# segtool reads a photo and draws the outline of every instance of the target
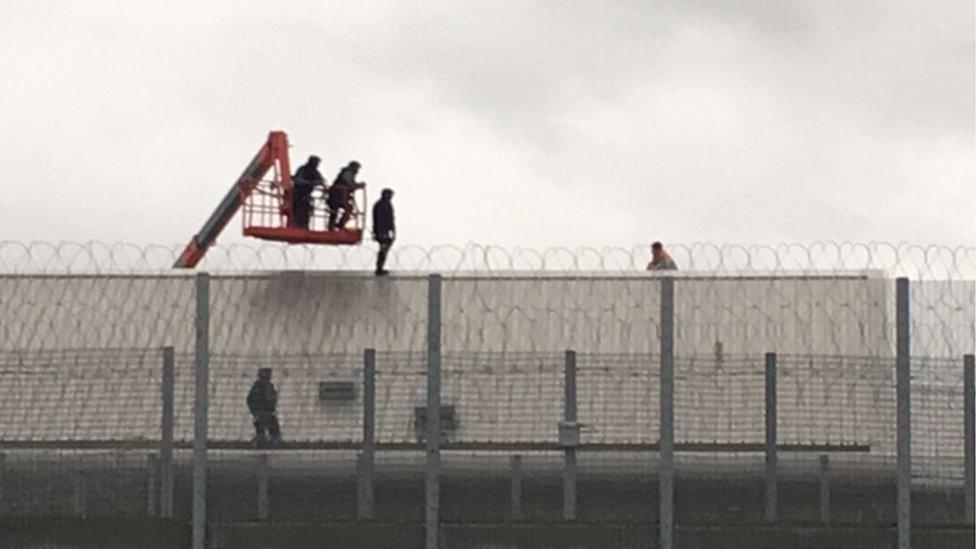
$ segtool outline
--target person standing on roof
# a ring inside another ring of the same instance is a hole
[[[373,228],[373,238],[380,245],[377,257],[375,275],[380,276],[390,274],[384,268],[388,253],[395,239],[395,218],[392,203],[393,191],[387,188],[382,190],[381,198],[374,204],[372,212]]]
[[[292,206],[291,226],[308,230],[311,215],[313,211],[312,192],[316,186],[324,187],[324,179],[318,169],[321,160],[318,156],[312,155],[305,164],[298,169],[293,177]]]
[[[276,414],[276,407],[278,399],[277,390],[271,381],[272,375],[272,368],[259,368],[257,379],[252,386],[246,398],[246,402],[253,419],[253,423],[256,433],[252,443],[255,448],[263,447],[269,436],[271,445],[278,445],[281,440],[280,426]]]
[[[676,263],[670,254],[664,250],[663,244],[660,242],[654,242],[651,247],[652,259],[647,265],[646,270],[649,271],[678,270]]]
[[[353,196],[354,190],[365,188],[365,183],[356,182],[355,179],[361,166],[358,161],[350,161],[347,166],[341,169],[334,182],[328,191],[327,204],[330,210],[328,225],[328,231],[342,230],[348,221],[355,206]],[[342,216],[336,221],[340,210],[342,210]]]

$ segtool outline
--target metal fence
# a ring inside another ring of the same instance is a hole
[[[878,272],[848,269],[825,272],[675,273],[457,273],[444,277],[407,274],[383,280],[354,273],[18,273],[0,276],[0,381],[5,389],[0,427],[0,512],[7,516],[174,517],[193,521],[199,546],[208,525],[241,521],[400,520],[424,525],[431,545],[446,524],[611,521],[654,525],[653,534],[666,547],[674,524],[899,524],[904,539],[911,524],[955,525],[972,520],[974,285],[969,279],[895,281]],[[273,367],[285,443],[271,451],[251,449],[253,428],[243,400],[258,367]]]

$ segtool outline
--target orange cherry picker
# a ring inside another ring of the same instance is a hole
[[[288,137],[284,131],[271,131],[265,143],[173,265],[174,268],[192,268],[196,266],[238,210],[243,209],[243,234],[250,237],[293,244],[357,245],[362,242],[365,220],[363,207],[366,203],[365,188],[354,191],[350,221],[343,229],[328,231],[327,226],[328,211],[324,208],[313,208],[307,228],[296,226],[293,221],[293,199],[294,187],[288,153]]]

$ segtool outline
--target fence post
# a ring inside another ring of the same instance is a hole
[[[976,458],[976,407],[974,403],[976,387],[974,380],[974,370],[976,370],[976,356],[967,353],[964,357],[964,488],[964,523],[970,526],[974,525],[974,500],[976,489],[976,470],[974,470]]]
[[[511,505],[512,521],[518,521],[524,520],[524,513],[522,503],[522,456],[517,454],[512,456],[510,461],[511,471]]]
[[[820,466],[819,469],[820,493],[820,518],[822,523],[826,525],[831,523],[830,483],[829,458],[828,454],[822,454],[819,459]]]
[[[659,484],[659,545],[661,549],[673,549],[674,439],[674,278],[667,277],[661,279],[660,328],[661,362],[660,371],[660,459]]]
[[[76,517],[84,519],[87,518],[87,486],[88,472],[83,465],[77,468],[74,486],[74,509]]]
[[[174,349],[171,345],[163,348],[162,389],[161,439],[160,454],[160,503],[159,510],[161,518],[173,518],[173,500],[174,480],[173,457],[174,422]]]
[[[269,453],[265,451],[260,453],[257,457],[258,476],[257,489],[257,505],[258,503],[257,516],[258,520],[263,521],[267,520],[269,516],[269,496],[268,492],[270,473],[270,457]]]
[[[575,520],[577,513],[576,509],[577,503],[577,463],[576,448],[568,446],[564,448],[563,489],[563,519],[568,520]],[[576,429],[577,415],[577,386],[576,352],[569,350],[565,352],[564,375],[564,423],[567,429]]]
[[[897,278],[896,285],[896,384],[897,408],[897,507],[898,545],[899,549],[909,549],[911,545],[911,390],[910,344],[910,294],[909,280],[905,278]]]
[[[6,459],[7,457],[5,453],[0,453],[0,518],[6,515],[6,501],[4,492],[6,481]]]
[[[210,275],[206,273],[197,273],[195,280],[195,359],[194,363],[195,379],[194,431],[193,454],[193,475],[192,544],[193,549],[206,549],[206,509],[207,463],[208,396]]]
[[[439,548],[440,458],[440,430],[441,311],[441,275],[433,274],[428,279],[427,376],[426,429],[425,437],[426,447],[425,490],[425,536],[427,549],[435,549]]]
[[[147,507],[146,512],[148,517],[157,517],[157,505],[159,501],[159,495],[158,490],[159,484],[158,473],[159,463],[156,455],[150,452],[147,456],[146,462],[147,472]]]
[[[375,374],[376,356],[375,349],[366,349],[364,353],[363,388],[363,436],[362,451],[359,457],[359,470],[357,519],[374,519],[374,480],[375,458]]]
[[[765,353],[765,495],[765,519],[769,524],[777,521],[777,459],[777,357],[776,353]]]

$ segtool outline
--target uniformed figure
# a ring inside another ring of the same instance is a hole
[[[390,189],[383,189],[380,200],[375,203],[372,210],[373,230],[373,237],[380,246],[377,258],[375,274],[380,276],[390,274],[384,268],[387,255],[395,239],[395,219],[392,199],[394,192]]]
[[[280,428],[276,414],[276,408],[278,396],[275,386],[271,381],[273,371],[269,368],[261,368],[258,372],[257,379],[252,386],[247,396],[246,402],[253,419],[253,423],[256,433],[252,443],[255,448],[263,447],[263,443],[270,440],[272,445],[278,444],[281,439]]]
[[[317,186],[324,187],[324,179],[318,169],[320,158],[314,155],[309,157],[308,161],[297,170],[293,177],[294,184],[291,223],[293,227],[308,229],[313,206],[312,199],[312,191]]]
[[[329,190],[327,198],[327,204],[330,210],[328,224],[328,230],[342,230],[348,221],[354,208],[353,195],[354,190],[365,188],[365,184],[354,181],[361,166],[358,161],[350,161],[347,166],[341,169]],[[342,214],[339,218],[339,210],[342,210]]]

